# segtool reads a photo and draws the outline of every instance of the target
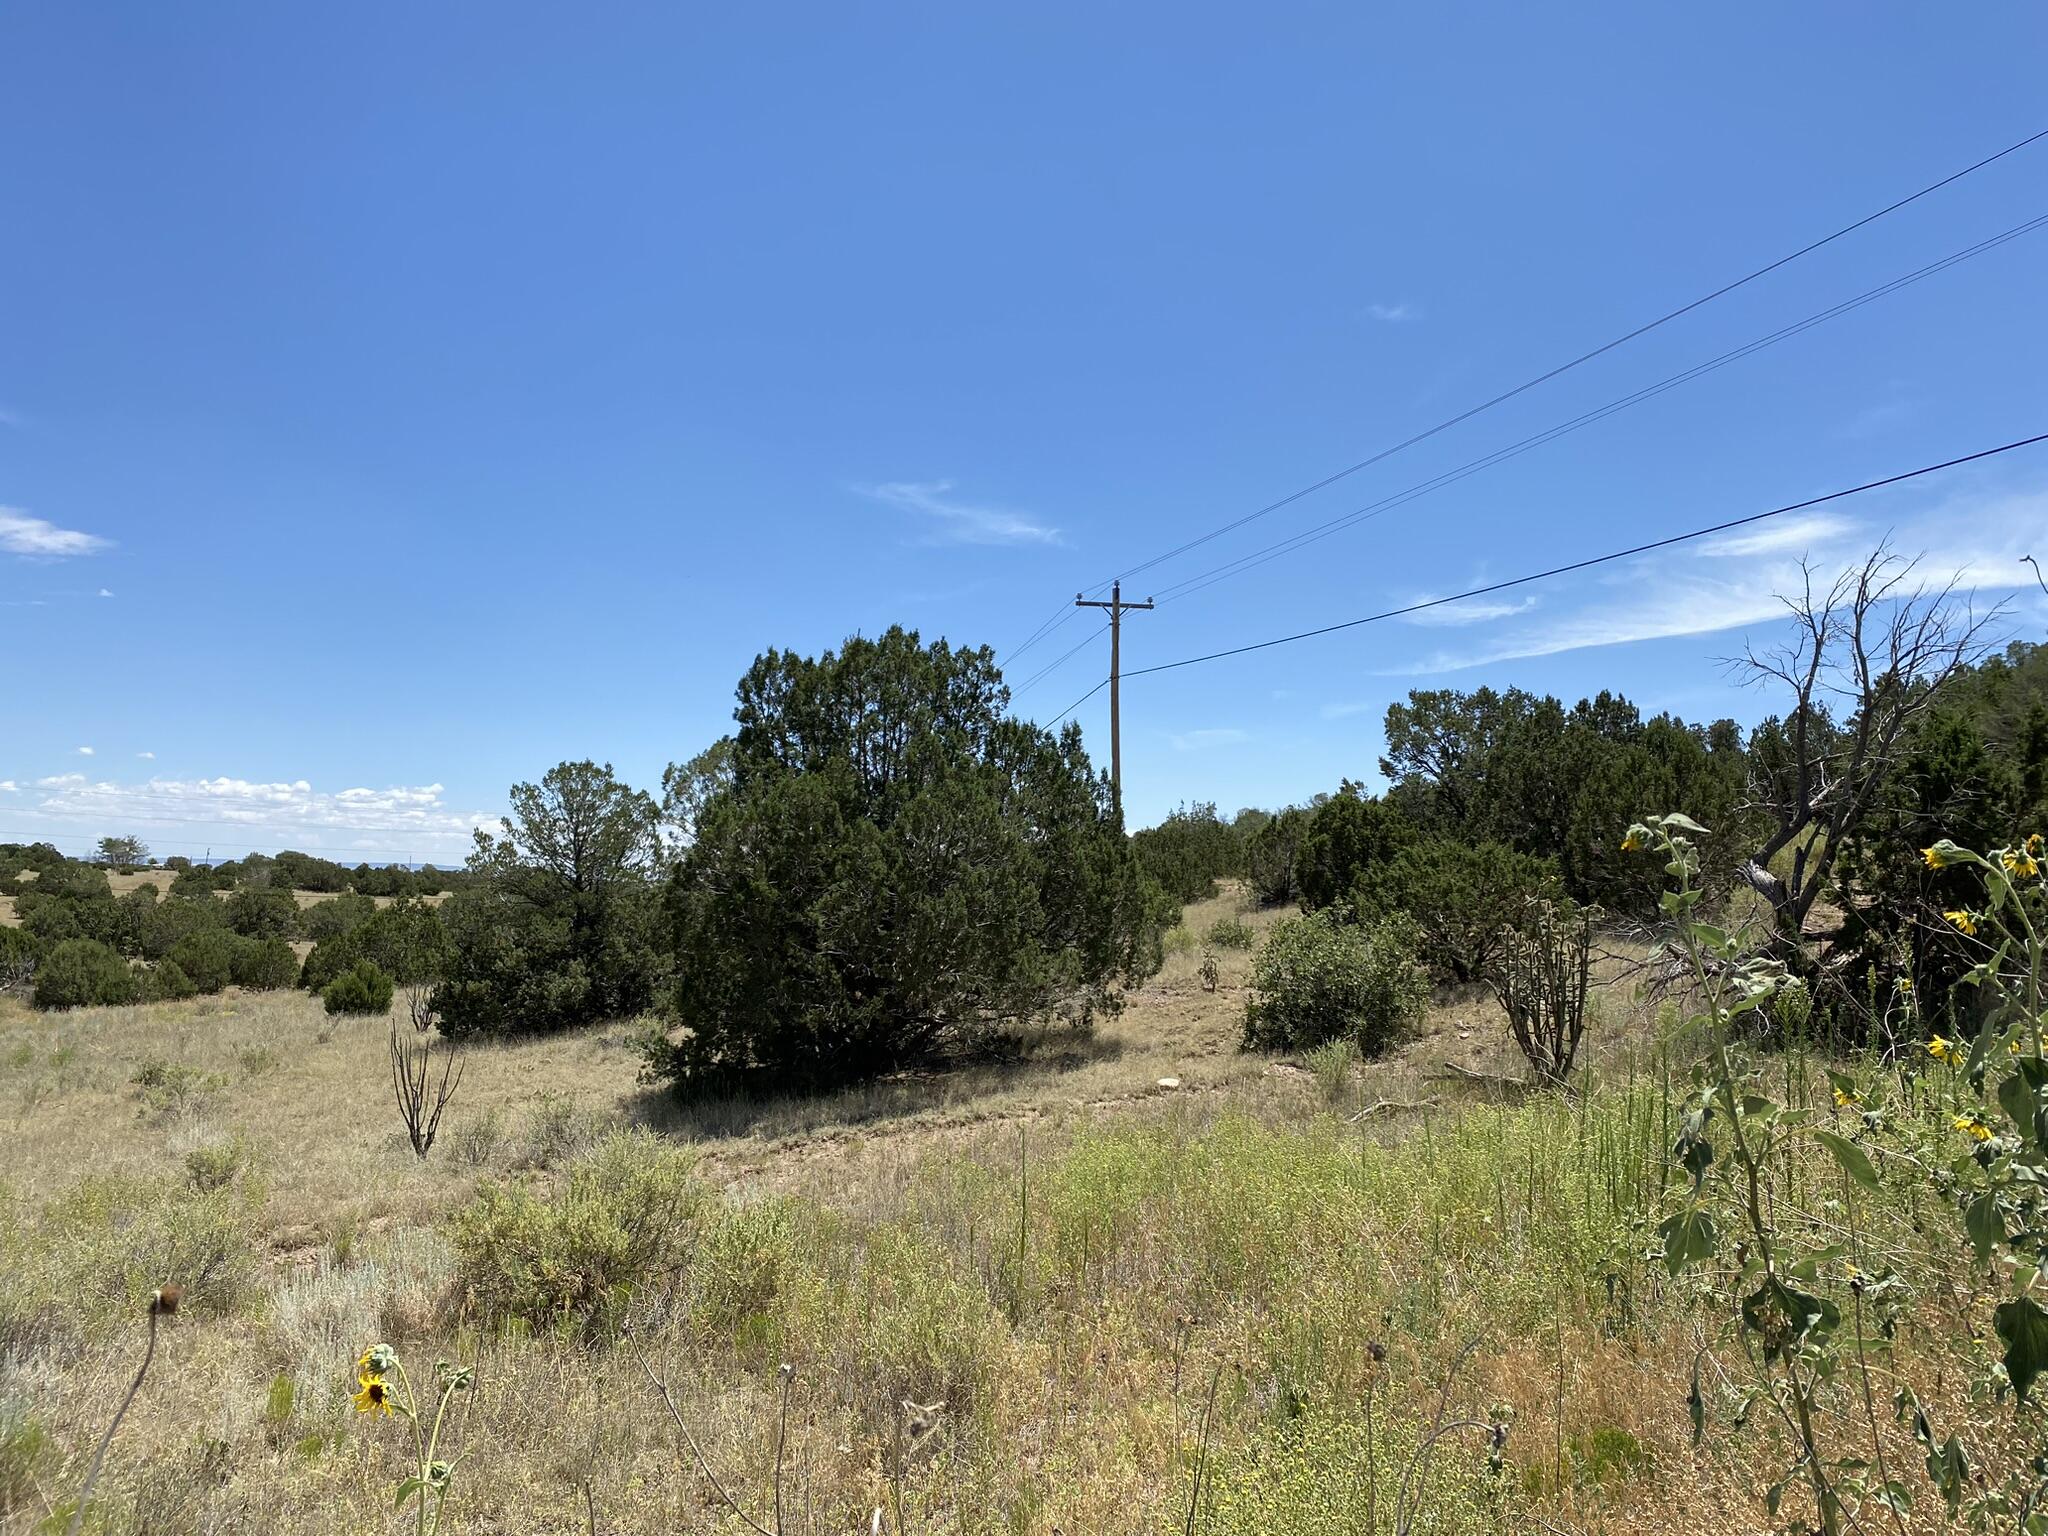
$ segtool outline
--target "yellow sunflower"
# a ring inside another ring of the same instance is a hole
[[[1981,1116],[1972,1113],[1955,1116],[1952,1121],[1953,1127],[1980,1142],[1988,1142],[1992,1137],[1993,1133],[1990,1126]]]
[[[373,1413],[380,1410],[388,1417],[393,1413],[393,1403],[390,1388],[382,1376],[366,1375],[359,1378],[359,1389],[352,1399],[353,1405],[358,1412]]]
[[[2039,865],[2034,855],[2023,850],[2006,850],[2001,855],[2001,862],[2008,873],[2016,878],[2031,878],[2039,874]]]
[[[1940,847],[1936,845],[1926,847],[1921,850],[1925,864],[1930,869],[1939,869],[1945,867],[1947,860]]]
[[[1640,851],[1645,847],[1644,839],[1637,830],[1631,829],[1624,837],[1620,845],[1621,851],[1628,853]]]
[[[1841,1088],[1835,1088],[1832,1093],[1836,1106],[1845,1108],[1857,1105],[1860,1101],[1857,1096]]]
[[[1950,1063],[1958,1062],[1962,1059],[1958,1043],[1936,1033],[1927,1041],[1925,1048],[1930,1057],[1938,1061]]]
[[[1966,936],[1974,936],[1977,932],[1977,920],[1976,915],[1966,910],[1959,909],[1943,912],[1944,919]]]

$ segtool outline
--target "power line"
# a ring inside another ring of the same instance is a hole
[[[1160,603],[1172,602],[1387,511],[1585,427],[1726,366],[2048,225],[2048,216],[2044,214],[1697,365],[1364,506],[1158,590]]]
[[[1055,726],[1088,700],[1108,686],[1108,680],[1106,677],[1047,722],[1047,727]]]
[[[1020,695],[1044,679],[1106,632],[1110,626],[1105,623],[1059,657],[1042,668],[1030,678],[1013,690],[1012,697]]]
[[[2046,128],[2012,144],[1664,314],[1366,458],[1155,557],[1126,568],[1089,590],[1095,590],[1163,563],[1282,508],[1556,378],[1842,238],[2048,136]]]
[[[1130,671],[1126,676],[1135,677],[1241,655],[1413,613],[1470,598],[1487,595],[1669,547],[1888,486],[2048,441],[2048,433],[2044,433],[1779,507],[1533,573],[1318,628]]]
[[[999,664],[1006,666],[1013,663],[1027,651],[1073,617],[1076,611],[1072,606],[1063,600],[1059,607],[1028,636],[1022,642],[1002,653]]]

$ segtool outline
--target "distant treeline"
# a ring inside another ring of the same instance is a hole
[[[1144,871],[1183,901],[1208,893],[1217,878],[1243,879],[1262,902],[1323,908],[1499,911],[1487,898],[1551,891],[1626,918],[1655,919],[1665,873],[1655,862],[1617,856],[1630,822],[1657,809],[1680,810],[1711,830],[1702,847],[1708,884],[1723,898],[1751,892],[1789,963],[1871,988],[1901,979],[1942,990],[1972,964],[1965,937],[1938,915],[1967,902],[1954,872],[1930,868],[1919,851],[1946,836],[1971,847],[2003,846],[2048,827],[2048,647],[2017,642],[2001,653],[1956,666],[1940,685],[1878,673],[1838,716],[1814,692],[1746,732],[1729,718],[1702,725],[1641,710],[1609,692],[1571,706],[1519,690],[1416,691],[1386,712],[1382,796],[1351,780],[1303,805],[1222,816],[1213,804],[1190,804],[1132,838]]]
[[[0,895],[18,895],[23,871],[41,872],[75,862],[117,867],[126,873],[159,869],[171,878],[174,893],[276,888],[330,894],[349,892],[368,896],[441,895],[459,888],[468,877],[464,870],[440,870],[430,863],[415,869],[405,865],[360,863],[353,867],[290,849],[273,856],[254,852],[242,858],[207,862],[174,855],[158,863],[147,859],[146,848],[138,838],[103,839],[103,844],[120,843],[132,857],[106,857],[73,861],[50,844],[0,843]]]

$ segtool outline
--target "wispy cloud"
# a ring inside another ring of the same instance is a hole
[[[0,550],[23,557],[51,559],[90,555],[111,546],[111,541],[89,533],[61,528],[43,519],[31,516],[19,509],[0,506]]]
[[[78,755],[89,757],[95,755],[95,750],[92,746],[86,745],[81,745],[75,749]]]
[[[146,760],[154,760],[156,755],[153,751],[142,751],[135,754],[139,759]]]
[[[1887,531],[1882,525],[1829,514],[1759,529],[1621,564],[1574,609],[1568,598],[1551,602],[1555,614],[1536,624],[1507,626],[1507,633],[1465,651],[1439,651],[1392,671],[1402,675],[1422,675],[1591,648],[1706,634],[1777,621],[1786,613],[1778,594],[1799,590],[1802,558],[1813,564],[1820,584],[1862,559]],[[1890,534],[1893,547],[1902,557],[1918,559],[1917,576],[1934,585],[1956,577],[1959,587],[1994,594],[2027,588],[2034,578],[2020,558],[2034,546],[2048,547],[2048,492],[1960,499]]]
[[[1405,622],[1426,627],[1460,627],[1499,620],[1529,611],[1538,605],[1539,599],[1532,594],[1520,600],[1492,601],[1477,599],[1448,603],[1401,616]],[[1412,601],[1429,601],[1427,595]]]
[[[103,599],[112,598],[114,595],[112,591],[104,587],[97,590],[97,597]]]
[[[457,811],[447,804],[444,786],[351,787],[332,792],[316,790],[309,781],[261,782],[226,776],[188,780],[153,778],[141,783],[90,779],[80,772],[38,779],[34,787],[43,792],[32,813],[48,822],[79,825],[83,831],[143,830],[157,824],[196,826],[200,832],[165,835],[194,836],[233,834],[253,846],[409,851],[424,857],[466,851],[474,828],[496,826],[494,813]]]
[[[1171,735],[1169,739],[1175,751],[1190,752],[1251,741],[1250,732],[1237,728],[1205,728]]]
[[[0,792],[11,793],[20,793],[20,786],[15,780],[0,780]]]
[[[1045,525],[1026,513],[962,501],[952,496],[954,485],[949,481],[925,482],[888,482],[865,488],[865,493],[884,503],[917,514],[929,520],[926,542],[983,545],[1059,545],[1062,541],[1058,529]]]
[[[1384,323],[1404,323],[1419,320],[1423,317],[1419,308],[1406,301],[1391,304],[1376,302],[1368,305],[1365,312],[1371,319]]]

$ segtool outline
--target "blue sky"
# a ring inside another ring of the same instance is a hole
[[[2043,127],[2044,14],[2036,7],[1257,6],[297,7],[0,6],[0,838],[139,831],[163,853],[285,844],[413,859],[459,856],[466,822],[564,756],[607,758],[643,786],[726,729],[734,680],[767,645],[814,651],[894,622],[1007,652],[1079,589],[1263,505]],[[1129,621],[1129,667],[1332,621],[1780,503],[2048,428],[2048,230],[2041,230],[1545,447]],[[1721,665],[1801,553],[1839,561],[1882,534],[2016,603],[2015,634],[2042,629],[2016,556],[2048,541],[2048,452],[2035,450],[1734,541],[1232,661],[1134,680],[1124,690],[1126,796],[1134,822],[1188,799],[1279,804],[1373,771],[1385,704],[1415,686],[1621,689],[1651,708],[1753,719],[1768,701],[1728,690]],[[1403,489],[2048,212],[2048,140],[1593,363],[1135,580],[1138,597]],[[1017,699],[1019,712],[1050,718],[1103,673],[1100,639]],[[1088,632],[1077,618],[1015,664],[1019,683]],[[1104,698],[1078,715],[1106,762]]]

